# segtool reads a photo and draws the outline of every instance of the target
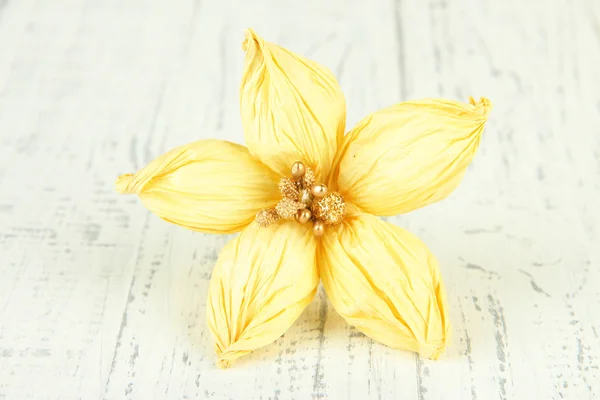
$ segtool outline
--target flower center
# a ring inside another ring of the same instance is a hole
[[[326,226],[333,226],[341,223],[345,215],[346,205],[342,196],[336,192],[329,192],[327,187],[323,184],[317,184],[314,171],[299,161],[293,164],[291,168],[291,178],[282,178],[278,185],[282,198],[273,209],[264,209],[257,213],[256,220],[260,226],[265,227],[281,219],[294,219],[301,224],[313,223],[313,232],[315,236],[322,236]]]

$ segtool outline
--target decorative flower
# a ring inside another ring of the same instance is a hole
[[[136,193],[150,210],[169,222],[206,233],[242,233],[225,246],[212,273],[207,304],[207,323],[215,339],[219,367],[229,367],[234,360],[277,339],[289,328],[315,296],[320,280],[334,308],[347,322],[371,338],[394,348],[412,350],[435,360],[445,348],[450,332],[444,288],[436,259],[419,239],[402,229],[376,218],[408,212],[445,198],[457,187],[476,151],[491,104],[486,98],[466,104],[437,99],[403,102],[367,116],[345,136],[345,99],[331,71],[261,38],[249,29],[242,47],[247,52],[239,99],[247,147],[220,140],[202,140],[173,150],[155,160],[135,174],[121,175],[115,184],[119,193]]]

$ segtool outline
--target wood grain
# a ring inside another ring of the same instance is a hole
[[[183,1],[0,0],[0,399],[472,399],[593,399],[600,395],[600,69],[600,3],[594,0],[506,1],[427,0],[327,1]],[[205,323],[205,296],[212,268],[220,249],[231,238],[189,232],[149,215],[134,197],[117,196],[112,189],[116,175],[135,170],[172,147],[201,138],[217,137],[242,143],[237,90],[242,69],[241,32],[250,25],[265,37],[330,67],[338,78],[347,98],[349,127],[371,111],[411,98],[487,96],[496,104],[480,150],[461,187],[447,200],[407,215],[388,219],[420,236],[438,257],[447,286],[454,342],[439,362],[380,346],[345,324],[332,308],[323,290],[284,337],[240,361],[232,370],[214,368],[213,344]]]

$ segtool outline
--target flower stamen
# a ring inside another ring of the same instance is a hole
[[[313,222],[313,234],[318,237],[324,234],[326,226],[334,226],[342,223],[346,210],[346,205],[342,195],[336,192],[330,192],[325,184],[316,184],[316,176],[313,170],[298,160],[291,167],[291,178],[282,178],[278,185],[282,198],[274,208],[261,210],[256,216],[257,223],[263,227],[269,226],[281,219],[294,220],[303,224]]]

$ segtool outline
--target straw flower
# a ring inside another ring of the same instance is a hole
[[[476,151],[491,104],[486,98],[466,104],[448,100],[432,99],[403,102],[371,114],[345,135],[345,100],[335,77],[324,67],[265,40],[249,29],[243,44],[246,55],[240,94],[241,115],[247,147],[220,140],[202,140],[171,150],[136,173],[119,176],[115,185],[118,192],[137,194],[148,209],[169,222],[203,232],[228,234],[242,232],[223,248],[212,274],[207,301],[207,321],[216,343],[217,365],[225,368],[240,357],[279,338],[290,327],[314,297],[321,281],[334,308],[347,322],[371,338],[393,348],[412,350],[435,360],[443,351],[449,338],[449,323],[444,289],[436,259],[420,240],[405,230],[377,218],[408,212],[445,198],[457,187]]]

